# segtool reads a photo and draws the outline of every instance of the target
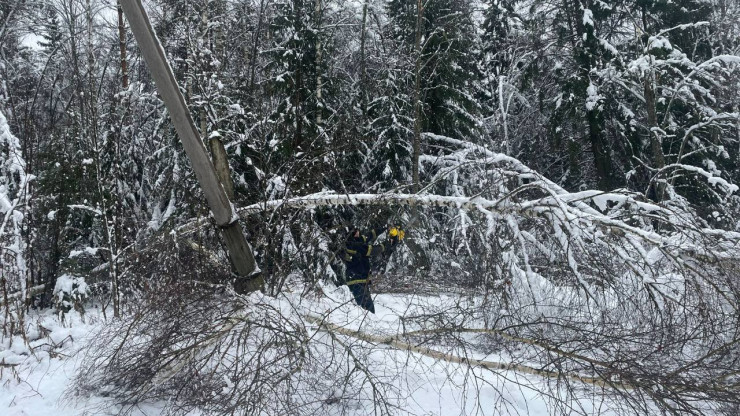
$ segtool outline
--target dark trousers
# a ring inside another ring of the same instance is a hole
[[[357,284],[347,285],[353,295],[355,300],[358,305],[374,314],[375,313],[375,309],[367,283],[359,283]]]

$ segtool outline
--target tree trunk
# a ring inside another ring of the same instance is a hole
[[[610,155],[607,147],[604,142],[602,127],[601,116],[598,109],[587,111],[587,116],[589,131],[589,139],[594,160],[594,164],[596,169],[598,186],[600,190],[607,191],[611,190],[613,186]]]
[[[201,132],[203,140],[208,143],[211,153],[212,160],[219,180],[228,198],[232,201],[235,197],[234,186],[228,161],[228,156],[224,145],[218,130],[219,126],[212,123],[209,134],[208,121],[208,107],[212,111],[216,110],[210,106],[210,100],[207,100],[201,110],[200,118],[201,122]],[[224,53],[224,45],[222,37],[222,33],[216,33],[214,42],[210,41],[208,7],[204,7],[202,13],[202,38],[207,45],[213,43],[214,55],[218,57],[219,62],[225,62]],[[220,66],[214,69],[216,75],[220,80]],[[217,29],[221,31],[222,25],[216,25]],[[207,78],[202,84],[207,86]]]
[[[115,190],[115,195],[113,203],[115,204],[112,227],[109,227],[109,233],[113,232],[113,236],[109,236],[111,274],[112,280],[112,290],[114,313],[114,317],[120,316],[119,279],[119,275],[117,266],[118,262],[118,250],[122,245],[123,240],[122,235],[122,224],[123,210],[121,192],[119,185],[121,182],[121,161],[120,146],[123,134],[123,126],[126,125],[128,111],[127,106],[127,99],[123,98],[119,103],[120,106],[124,107],[121,122],[116,128],[115,143],[115,154],[113,164],[113,179],[116,183],[112,186]],[[127,91],[129,85],[127,59],[126,36],[124,22],[123,10],[119,0],[117,2],[119,47],[121,70],[121,91]]]
[[[647,110],[647,117],[649,132],[650,142],[654,168],[660,170],[665,167],[665,160],[662,148],[661,137],[660,139],[657,119],[656,100],[654,86],[654,75],[651,71],[644,80],[644,94]],[[661,182],[661,175],[656,176],[656,182],[651,185],[655,192],[655,201],[660,203],[663,199],[666,186],[665,182]]]
[[[418,192],[420,188],[419,167],[421,132],[421,83],[420,78],[421,74],[421,39],[423,11],[423,7],[422,0],[417,0],[417,12],[415,46],[414,92],[414,130],[413,145],[412,168],[412,192]]]
[[[361,107],[363,125],[367,119],[367,100],[366,61],[365,46],[366,40],[367,20],[368,0],[365,0],[363,6],[362,22],[361,27],[360,50],[360,81]]]
[[[259,38],[261,31],[264,13],[265,4],[265,0],[260,0],[260,6],[257,25],[254,35],[254,40],[250,54],[250,80],[249,89],[250,93],[254,94],[254,88],[256,77],[256,59],[258,48],[259,42]]]
[[[316,56],[316,101],[317,105],[316,110],[316,125],[319,126],[322,124],[322,114],[323,110],[322,95],[322,74],[321,70],[322,60],[321,33],[322,18],[321,13],[322,13],[321,0],[315,0],[315,16],[316,25],[315,30],[317,31],[315,44]]]
[[[117,0],[118,23],[119,41],[120,59],[121,63],[122,85],[122,90],[125,91],[128,89],[129,82],[128,75],[127,54],[126,41],[126,36],[124,22],[123,10],[121,4],[121,0]]]
[[[302,149],[303,112],[302,107],[303,99],[302,95],[303,85],[303,63],[302,56],[298,63],[296,70],[295,81],[293,95],[294,127],[293,150],[294,155]],[[294,24],[295,32],[299,34],[303,33],[302,15],[304,6],[302,1],[293,0]]]
[[[643,91],[646,104],[648,130],[651,150],[654,168],[661,171],[665,166],[665,160],[662,148],[662,141],[658,125],[655,90],[655,74],[652,69],[653,61],[652,56],[649,63],[651,68],[645,76],[643,84]],[[659,182],[661,174],[658,174],[650,186],[654,194],[654,200],[659,203],[663,200],[666,186],[665,182]],[[648,14],[644,5],[641,10],[643,31],[648,31]]]

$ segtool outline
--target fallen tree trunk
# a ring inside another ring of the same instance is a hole
[[[488,361],[454,355],[434,350],[430,348],[421,347],[402,341],[403,338],[420,333],[412,333],[393,336],[378,336],[342,327],[315,316],[305,316],[308,321],[319,326],[323,330],[355,338],[366,342],[387,345],[397,349],[412,352],[438,360],[495,370],[513,371],[525,374],[529,374],[554,379],[566,379],[603,388],[608,387],[618,389],[631,390],[635,388],[631,385],[613,382],[598,376],[587,376],[539,369],[526,365]],[[483,330],[482,332],[490,332],[490,330]]]
[[[237,209],[238,214],[243,217],[260,212],[285,208],[298,209],[310,209],[326,206],[378,206],[395,205],[406,206],[445,207],[500,215],[513,214],[533,218],[556,211],[567,214],[569,222],[588,221],[611,233],[622,236],[630,234],[656,246],[667,246],[672,244],[670,239],[656,232],[642,229],[599,212],[595,208],[584,209],[582,205],[591,198],[607,198],[624,199],[625,195],[604,193],[599,191],[586,191],[577,193],[561,195],[552,195],[537,199],[519,202],[510,201],[509,194],[498,200],[490,200],[478,196],[470,197],[408,194],[332,194],[322,193],[255,204]],[[683,254],[711,263],[721,260],[733,260],[737,257],[731,250],[706,253],[704,248],[692,245],[686,245],[681,247],[675,247]],[[734,242],[740,241],[740,233],[709,229],[700,231],[718,238],[726,239],[729,243],[728,247],[734,247]],[[662,211],[660,207],[646,203],[646,214],[656,219],[661,219],[658,215],[649,212]],[[197,228],[200,224],[192,223],[182,227],[181,231],[189,232]]]

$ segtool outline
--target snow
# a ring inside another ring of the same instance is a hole
[[[29,33],[21,37],[21,45],[32,50],[41,50],[42,48],[41,44],[44,42],[43,36],[37,34]]]
[[[172,191],[170,199],[164,213],[162,213],[159,204],[155,204],[150,221],[148,223],[149,228],[156,231],[160,229],[162,225],[166,222],[175,211],[176,207],[176,199],[174,191]]]
[[[82,204],[72,204],[67,207],[73,210],[76,210],[74,209],[88,211],[100,216],[103,213],[99,209]]]
[[[397,415],[467,415],[525,414],[533,416],[544,416],[552,413],[547,397],[539,391],[547,388],[542,377],[510,370],[493,370],[432,358],[425,355],[340,335],[355,351],[362,352],[382,382],[388,383],[394,394],[386,398],[398,408]],[[0,390],[0,408],[6,409],[4,416],[69,416],[83,414],[116,414],[122,410],[100,395],[74,397],[69,389],[77,372],[81,367],[86,349],[99,329],[111,323],[105,321],[99,309],[93,309],[83,316],[75,312],[68,313],[64,319],[49,311],[29,317],[35,322],[31,326],[49,332],[46,336],[28,331],[34,339],[29,346],[17,340],[12,347],[6,345],[0,351],[1,360],[14,365],[14,377],[4,371]],[[272,303],[276,309],[286,313],[298,312],[308,317],[317,316],[334,325],[376,336],[386,337],[426,328],[404,324],[403,319],[418,313],[444,312],[460,306],[461,299],[457,295],[379,294],[374,295],[377,315],[372,315],[357,307],[346,287],[321,286],[325,296],[318,299],[301,298],[298,290],[273,299],[256,294],[249,298]],[[335,397],[341,397],[337,404],[322,404],[322,414],[341,414],[343,408],[352,409],[350,414],[373,414],[371,395],[367,401],[364,390],[342,398],[341,387],[335,386]],[[509,357],[506,353],[465,351],[438,346],[439,351],[448,354],[465,354],[469,359],[490,362],[505,362]],[[134,415],[161,414],[163,403],[145,403],[132,410]],[[576,403],[588,412],[607,405],[585,393]],[[320,342],[329,338],[324,329],[314,326],[312,338]],[[469,299],[461,301],[472,309],[481,300]],[[69,286],[75,279],[66,277],[60,286]]]
[[[287,188],[287,184],[281,176],[274,176],[268,180],[266,192],[273,198],[284,193]],[[234,210],[235,216],[238,210]]]
[[[670,42],[667,38],[660,36],[651,36],[648,41],[648,50],[663,49],[669,51],[674,50]]]
[[[73,300],[83,300],[87,297],[89,289],[85,281],[84,277],[64,274],[64,275],[58,277],[53,293],[58,303],[69,302],[63,298],[68,297]],[[73,304],[65,304],[65,306],[73,307]]]
[[[592,111],[600,107],[600,102],[604,98],[598,94],[598,89],[594,84],[590,82],[587,88],[587,97],[585,106],[588,111]]]
[[[738,191],[738,186],[734,184],[731,184],[724,179],[716,176],[712,176],[707,178],[708,183],[714,186],[721,187],[725,189],[728,195],[734,193]]]
[[[648,73],[651,69],[652,65],[650,57],[644,55],[628,63],[627,67],[630,72],[642,75],[643,74]]]
[[[2,254],[0,261],[0,269],[2,269],[3,281],[9,283],[11,287],[22,288],[26,285],[25,275],[27,270],[24,252],[26,247],[26,232],[24,222],[26,205],[30,199],[29,184],[35,179],[34,175],[27,174],[25,161],[22,156],[22,150],[19,139],[11,133],[10,128],[4,115],[0,111],[0,250]]]
[[[4,147],[3,151],[8,151],[7,160],[4,161],[0,160],[0,162],[4,163],[9,172],[15,173],[23,175],[25,171],[26,164],[22,157],[20,140],[11,133],[6,117],[0,111],[0,146]]]
[[[609,52],[614,56],[619,56],[619,52],[617,48],[607,41],[599,38],[599,42],[605,50]]]
[[[391,178],[392,176],[392,169],[389,162],[386,162],[384,169],[382,173],[382,177],[387,178]]]
[[[472,221],[481,221],[487,240],[500,243],[501,259],[491,268],[510,272],[519,308],[492,307],[493,314],[547,313],[585,292],[601,307],[618,298],[594,288],[587,261],[581,258],[584,241],[603,247],[605,256],[618,256],[626,266],[623,275],[612,276],[618,289],[634,289],[618,280],[634,280],[669,299],[693,287],[684,275],[666,270],[665,263],[694,260],[687,252],[713,253],[713,246],[698,244],[686,235],[696,232],[726,242],[739,236],[721,231],[687,228],[686,234],[655,230],[649,223],[684,214],[680,209],[656,205],[623,191],[603,192],[584,189],[572,194],[514,158],[462,140],[424,132],[426,140],[456,148],[446,154],[421,156],[421,162],[443,168],[446,177],[435,184],[449,185],[445,196],[425,194],[335,194],[330,191],[290,199],[288,176],[256,170],[258,178],[267,178],[270,201],[242,209],[244,213],[278,206],[307,208],[330,205],[401,205],[443,207],[458,219],[452,232],[470,236],[477,231]],[[337,337],[367,355],[373,367],[391,387],[391,401],[398,406],[398,414],[568,414],[567,410],[548,407],[547,394],[560,395],[559,390],[541,390],[544,378],[512,370],[488,370],[373,341],[338,333]],[[17,337],[4,338],[0,344],[0,362],[14,367],[0,367],[0,408],[10,415],[94,414],[118,412],[105,397],[72,398],[66,390],[80,365],[92,335],[100,328],[115,322],[106,322],[97,310],[83,316],[72,310],[63,317],[55,313],[30,311],[27,342]],[[346,288],[320,287],[322,295],[310,299],[297,295],[306,291],[297,287],[275,299],[259,299],[287,314],[325,318],[327,323],[375,337],[399,337],[409,331],[433,330],[438,322],[413,320],[421,314],[449,320],[450,327],[487,327],[477,295],[423,294],[378,293],[375,297],[377,315],[369,314],[355,306]],[[690,97],[698,91],[711,101],[711,83],[702,82],[708,71],[740,63],[740,57],[721,55],[697,66],[660,34],[649,39],[647,50],[627,65],[630,71],[645,74],[670,65],[686,65],[686,79],[657,90],[660,102],[670,104],[673,86],[676,96]],[[641,81],[597,71],[587,89],[586,110],[598,110],[613,82],[629,82],[636,98],[641,98]],[[701,162],[705,169],[677,164],[665,167],[678,172],[689,171],[729,195],[739,190],[712,159]],[[186,211],[173,192],[145,202],[151,214],[150,228],[158,231],[176,210]],[[57,280],[53,295],[63,306],[73,306],[67,298],[83,300],[89,291],[84,276],[64,275]],[[711,118],[688,128],[682,141],[688,144],[688,153],[679,152],[678,164],[702,146],[698,129],[713,128],[721,119],[709,106],[700,113]],[[367,414],[373,397],[365,390],[335,406],[323,406],[320,414]],[[0,209],[20,221],[23,214],[13,190],[0,183]],[[467,358],[502,364],[511,364],[511,356],[504,351],[471,349],[462,353]],[[576,289],[547,279],[547,267],[564,267],[578,280]],[[603,404],[589,396],[570,402],[581,412],[603,414]],[[485,193],[468,192],[466,174],[473,164],[484,173],[474,180],[486,183]],[[301,253],[299,241],[286,231],[281,240],[287,258]],[[10,143],[11,151],[19,147],[0,113],[0,144]],[[503,106],[503,91],[517,82],[501,75],[499,86],[504,129],[509,106]],[[424,345],[443,353],[460,354],[458,347],[430,341]],[[454,273],[466,273],[465,260],[452,257],[444,259]],[[22,173],[26,164],[11,154],[6,170]],[[161,414],[163,403],[150,403],[133,413]],[[399,131],[408,121],[399,113],[387,115]],[[582,25],[594,28],[593,10],[583,9]],[[101,215],[99,207],[85,203],[68,207]],[[328,340],[328,330],[317,325],[311,335],[318,340]],[[69,257],[98,254],[98,248],[88,247],[70,253]],[[445,104],[471,120],[475,118],[449,99]],[[620,103],[620,112],[629,119],[640,119],[633,111]],[[470,322],[451,312],[460,307],[471,313]],[[605,40],[597,39],[604,49],[616,55],[619,51]],[[333,273],[323,264],[307,266],[321,273]],[[240,385],[225,377],[224,393]],[[250,134],[243,133],[235,144],[251,144]],[[607,2],[595,1],[594,10],[607,9]],[[672,119],[662,136],[677,130]],[[245,113],[238,104],[228,108],[235,114]],[[175,159],[174,183],[182,176]],[[390,178],[393,172],[388,162],[382,174]],[[729,247],[726,257],[737,258],[735,247]],[[461,250],[469,250],[467,238],[460,239]],[[559,108],[567,96],[559,95],[554,102]],[[318,246],[328,252],[331,246],[323,239]],[[364,2],[352,0],[357,14]],[[285,82],[287,73],[275,76],[277,82]],[[158,187],[167,180],[164,175],[156,178]],[[93,165],[94,159],[82,159],[82,165]],[[344,392],[336,385],[333,392],[338,397]],[[273,138],[269,146],[276,149],[280,143]],[[52,221],[57,211],[43,213]],[[295,270],[287,279],[299,280]],[[668,51],[668,59],[657,60]],[[437,234],[424,242],[435,242]]]
[[[589,26],[594,27],[593,14],[593,12],[589,9],[584,9],[583,15],[582,22],[584,26]]]
[[[78,257],[84,254],[86,254],[92,256],[96,255],[99,249],[100,248],[98,248],[87,247],[82,250],[74,250],[70,251],[69,258],[73,258]]]
[[[394,374],[403,411],[398,413],[412,415],[525,414],[535,416],[552,414],[553,409],[548,406],[548,400],[539,391],[544,388],[544,380],[540,377],[507,370],[492,370],[439,360],[426,356],[387,348],[381,344],[363,343],[362,347],[369,349],[372,362],[386,369],[381,372]],[[304,302],[300,305],[311,315],[329,310],[328,321],[342,327],[385,336],[389,336],[425,328],[411,327],[402,320],[417,314],[447,311],[462,306],[474,310],[480,299],[462,301],[456,295],[442,295],[436,296],[417,294],[406,295],[381,293],[374,296],[376,315],[370,314],[356,307],[348,290],[344,287],[335,288],[322,286],[327,297],[316,302]],[[505,362],[509,357],[504,353],[488,353],[468,351],[464,352],[470,360],[483,360],[487,362]],[[600,405],[589,397],[577,403],[590,411]],[[462,351],[438,347],[441,352],[458,354]],[[603,415],[612,414],[607,411]]]
[[[726,196],[730,195],[737,192],[739,188],[737,185],[731,183],[725,179],[718,176],[715,176],[710,172],[696,166],[683,164],[672,164],[667,166],[663,169],[680,169],[692,172],[704,177],[710,185],[718,188],[724,192]]]
[[[58,316],[51,311],[46,311],[39,315],[31,315],[27,318],[35,320],[30,327],[37,330],[29,333],[29,338],[37,338],[26,345],[18,337],[15,341],[16,348],[0,350],[0,361],[14,364],[12,372],[7,370],[2,372],[0,391],[0,408],[6,409],[3,414],[9,416],[74,416],[82,414],[87,406],[99,404],[102,400],[98,397],[89,402],[65,403],[67,389],[79,363],[78,351],[88,342],[87,338],[96,325],[90,323],[98,320],[99,316],[83,318],[77,313],[67,314],[64,325]],[[48,332],[47,337],[39,337],[38,328]],[[23,346],[27,348],[20,348],[16,346]]]

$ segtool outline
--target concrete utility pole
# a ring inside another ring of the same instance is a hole
[[[162,99],[170,115],[192,165],[199,183],[204,193],[217,225],[220,229],[230,257],[233,270],[239,277],[235,283],[235,288],[238,293],[247,293],[262,289],[264,283],[263,278],[258,272],[252,250],[244,235],[238,220],[232,209],[231,204],[218,178],[213,165],[207,153],[175,78],[172,70],[166,59],[164,51],[153,29],[140,0],[121,0],[121,5]]]

